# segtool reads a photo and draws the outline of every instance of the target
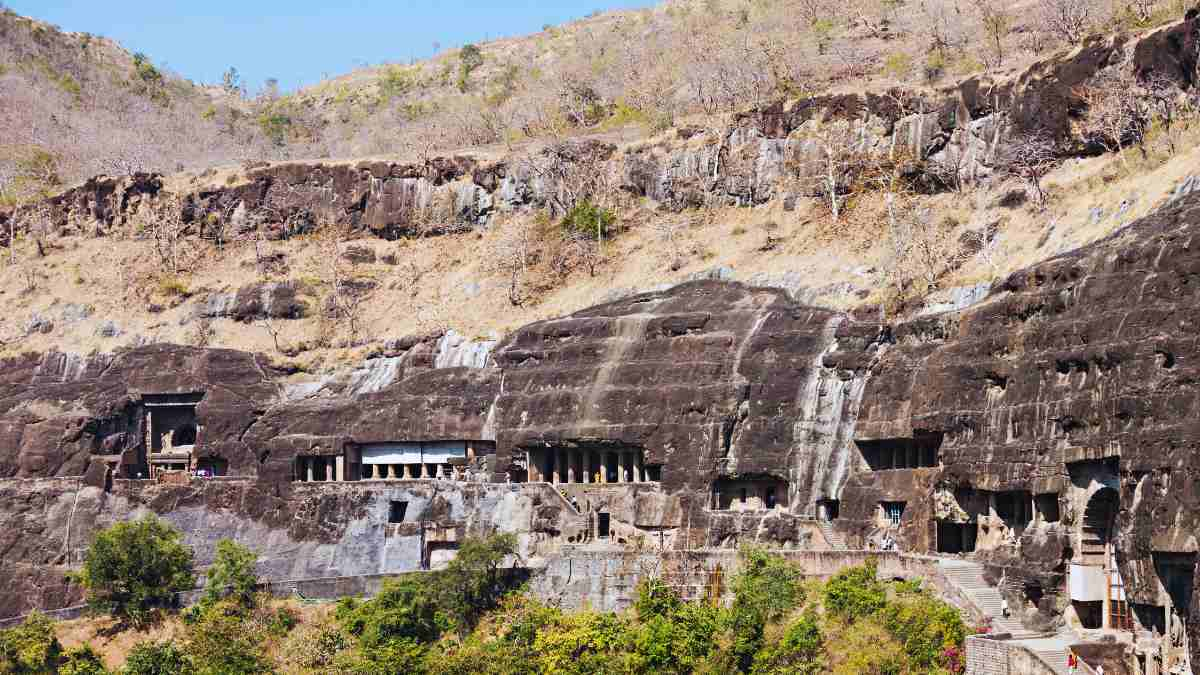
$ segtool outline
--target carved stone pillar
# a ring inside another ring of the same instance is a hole
[[[306,469],[306,482],[314,482],[314,458],[310,457],[304,457],[302,460]]]

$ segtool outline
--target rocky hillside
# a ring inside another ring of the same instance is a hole
[[[388,340],[456,331],[467,339],[496,340],[526,322],[694,278],[731,278],[785,289],[798,301],[910,314],[969,304],[1010,271],[1104,236],[1169,199],[1188,176],[1196,136],[1192,119],[1178,114],[1169,130],[1156,124],[1118,158],[1107,153],[1084,100],[1114,79],[1181,95],[1195,67],[1191,21],[1160,29],[1097,37],[1009,76],[975,76],[936,90],[896,90],[795,99],[740,113],[718,124],[676,126],[643,141],[583,137],[501,153],[472,152],[417,161],[385,160],[259,163],[179,174],[97,178],[41,202],[0,213],[0,231],[20,233],[4,274],[12,309],[3,335],[12,349],[106,349],[165,340],[270,351],[292,368],[325,372],[381,351]],[[1051,151],[1035,168],[1020,163],[1021,149],[1032,138],[1045,138]],[[609,224],[601,241],[593,235],[596,216]],[[566,223],[573,217],[594,218],[582,230]]]

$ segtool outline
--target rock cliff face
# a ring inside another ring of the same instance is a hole
[[[76,564],[97,528],[153,511],[179,525],[204,562],[218,538],[230,535],[261,550],[263,573],[275,579],[396,572],[437,565],[465,535],[514,531],[531,566],[581,551],[729,549],[748,542],[799,549],[831,548],[837,538],[813,517],[828,518],[854,548],[893,538],[910,551],[968,555],[987,563],[1016,607],[1028,607],[1031,621],[1091,620],[1095,602],[1063,587],[1069,568],[1114,559],[1137,622],[1150,627],[1172,606],[1186,617],[1193,648],[1200,648],[1200,599],[1196,598],[1200,387],[1197,300],[1200,284],[1200,194],[1192,193],[1105,239],[1012,275],[967,309],[889,324],[796,303],[785,292],[708,279],[642,294],[521,328],[499,343],[469,343],[452,334],[401,339],[357,370],[311,383],[289,380],[252,353],[157,345],[84,358],[55,352],[0,361],[0,512],[8,526],[0,540],[0,616],[69,604],[79,597],[62,574]],[[245,185],[193,197],[194,214],[247,212],[286,184],[302,213],[318,199],[386,237],[435,192],[465,190],[459,215],[474,223],[499,202],[537,199],[547,185],[534,173],[455,160],[418,170],[388,165],[264,167]],[[629,163],[632,185],[663,203],[688,204],[687,185],[716,174],[698,193],[754,202],[768,189],[762,173],[730,183],[723,143],[753,147],[760,158],[792,153],[807,112],[800,106],[748,117],[727,140],[686,149],[645,149]],[[1193,27],[1186,23],[1133,44],[1099,40],[1078,50],[1068,74],[1061,62],[1008,86],[1008,125],[1056,100],[1051,82],[1078,82],[1127,49],[1154,68],[1187,68]],[[193,465],[219,468],[220,478],[139,480],[155,451],[154,406],[194,406],[194,442],[182,450]],[[893,119],[880,133],[934,149],[949,108],[931,105],[925,116]],[[214,308],[251,316],[291,306],[287,289],[259,287]],[[981,144],[994,135],[974,112],[1000,95],[977,86],[956,91],[953,118],[968,110]],[[98,220],[122,218],[116,188],[101,198],[63,197]],[[827,108],[885,118],[887,101],[853,97],[821,102]],[[142,178],[120,189],[152,199],[153,178]]]
[[[203,185],[206,178],[179,192],[182,219],[203,235],[228,239],[249,236],[261,225],[267,236],[281,238],[301,233],[323,222],[334,222],[387,238],[433,235],[485,225],[495,211],[550,205],[563,182],[586,170],[615,176],[614,186],[671,210],[707,204],[759,204],[774,198],[818,193],[826,170],[823,144],[832,140],[839,150],[912,158],[918,175],[923,161],[943,164],[972,177],[989,174],[998,148],[1014,133],[1042,130],[1061,140],[1065,152],[1094,152],[1085,140],[1072,136],[1072,117],[1082,110],[1075,90],[1109,66],[1129,61],[1140,75],[1159,74],[1188,86],[1196,67],[1196,21],[1190,20],[1142,36],[1120,35],[1094,38],[1075,50],[1050,57],[1014,77],[996,80],[980,75],[930,94],[901,91],[822,96],[772,105],[740,115],[733,123],[721,129],[679,128],[648,143],[620,149],[598,141],[571,142],[494,162],[464,156],[437,158],[425,162],[289,163],[252,165],[227,183]],[[161,176],[140,175],[127,178],[98,178],[45,202],[55,227],[91,233],[134,222],[140,210],[165,193]],[[0,211],[0,227],[13,215]],[[925,183],[944,180],[930,174]]]
[[[517,532],[528,560],[558,560],[572,550],[729,548],[747,542],[802,549],[830,548],[812,515],[828,516],[854,548],[889,536],[910,550],[970,555],[989,564],[1016,606],[1036,606],[1042,623],[1064,613],[1086,623],[1090,609],[1063,588],[1067,568],[1113,552],[1135,616],[1146,626],[1173,606],[1194,626],[1198,496],[1194,483],[1200,413],[1195,295],[1200,287],[1200,195],[1188,195],[1102,241],[1014,274],[971,308],[886,325],[795,303],[784,292],[717,281],[696,281],[526,326],[480,357],[474,348],[451,359],[458,340],[431,336],[394,343],[386,356],[341,380],[288,384],[253,354],[157,345],[87,359],[57,353],[8,359],[0,368],[0,512],[11,525],[0,542],[4,587],[3,614],[68,603],[78,596],[61,576],[80,557],[96,527],[153,510],[180,525],[203,559],[220,536],[233,536],[262,548],[264,569],[275,578],[411,570],[443,560],[463,536],[500,529]],[[194,463],[223,466],[228,477],[174,484],[125,478],[144,460],[147,408],[186,395],[196,397]],[[356,463],[373,446],[470,443],[477,456],[449,461],[455,480],[413,479],[332,469],[334,460]],[[303,474],[313,459],[327,461],[312,483]],[[408,513],[393,523],[395,503],[407,503]]]

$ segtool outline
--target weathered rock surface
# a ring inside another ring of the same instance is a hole
[[[284,238],[309,230],[319,222],[334,222],[387,238],[440,234],[487,225],[493,211],[554,204],[560,181],[591,166],[617,177],[616,185],[629,192],[650,198],[665,210],[711,204],[758,204],[777,197],[795,198],[794,186],[818,196],[824,181],[810,180],[823,165],[823,138],[836,137],[839,151],[850,148],[873,154],[913,158],[916,172],[924,159],[943,164],[969,178],[988,176],[998,149],[1013,133],[1042,130],[1061,140],[1065,152],[1089,153],[1097,150],[1088,140],[1072,136],[1072,116],[1079,113],[1078,87],[1116,63],[1130,63],[1140,76],[1159,74],[1188,86],[1196,67],[1196,20],[1190,20],[1146,34],[1095,37],[1074,50],[1049,57],[1016,76],[1002,79],[977,76],[930,94],[899,91],[830,95],[772,105],[742,114],[722,129],[677,129],[676,137],[623,149],[598,141],[572,141],[494,163],[467,157],[437,158],[423,164],[371,161],[355,163],[284,163],[251,167],[231,184],[201,187],[182,193],[182,217],[201,235],[250,236],[261,221],[269,238]],[[128,178],[99,177],[47,201],[55,227],[90,232],[127,224],[163,189],[161,176],[140,175]],[[945,167],[924,179],[926,186],[945,180]],[[0,230],[11,214],[0,212]]]

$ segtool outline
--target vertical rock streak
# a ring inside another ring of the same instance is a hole
[[[796,406],[797,414],[793,432],[793,466],[789,469],[792,510],[815,517],[817,499],[838,499],[851,467],[852,450],[850,445],[868,375],[866,371],[854,373],[846,379],[838,370],[824,366],[825,357],[839,348],[835,333],[846,317],[834,316],[828,320],[822,332],[822,341],[827,347],[815,357],[803,390],[798,397]]]

